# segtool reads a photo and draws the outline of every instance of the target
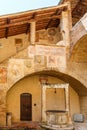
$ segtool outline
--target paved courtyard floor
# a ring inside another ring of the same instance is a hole
[[[87,123],[74,123],[74,129],[77,130],[87,130]]]

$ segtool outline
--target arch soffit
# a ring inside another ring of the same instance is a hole
[[[81,62],[85,62],[83,61],[87,59],[87,34],[86,34],[80,38],[76,43],[73,48],[72,52],[71,53],[71,59],[70,57],[71,61],[73,58],[73,61],[77,59],[77,56],[79,56],[79,59],[78,59],[80,63],[80,59],[81,60],[84,60],[82,61]],[[83,56],[84,59],[82,59]],[[84,58],[84,56],[85,56],[85,57]]]
[[[87,96],[87,88],[79,81],[73,77],[67,74],[62,73],[54,70],[48,70],[50,71],[45,70],[43,71],[39,71],[28,75],[20,79],[11,86],[9,88],[7,91],[8,94],[8,90],[9,92],[12,87],[13,87],[20,81],[27,77],[30,77],[36,75],[42,76],[40,75],[44,76],[42,75],[47,76],[51,76],[59,79],[65,82],[65,83],[69,83],[70,86],[81,96]]]

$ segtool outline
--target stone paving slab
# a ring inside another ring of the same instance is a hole
[[[75,130],[87,130],[87,123],[75,123],[74,126]]]

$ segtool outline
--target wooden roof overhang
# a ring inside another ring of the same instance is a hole
[[[63,10],[67,9],[67,4],[62,4],[64,5],[55,6],[53,7],[40,9],[32,11],[22,12],[24,13],[19,13],[11,15],[8,15],[0,17],[0,38],[7,38],[7,37],[20,34],[25,33],[27,34],[30,30],[30,23],[34,21],[36,22],[36,30],[46,29],[52,27],[57,27],[59,25],[60,21],[60,15]]]
[[[46,29],[52,27],[57,27],[59,25],[60,21],[60,16],[62,11],[66,9],[67,9],[67,5],[66,2],[71,2],[72,21],[73,25],[87,12],[87,0],[62,0],[62,1],[60,5],[48,8],[38,9],[39,10],[28,11],[20,13],[13,14],[11,15],[1,16],[0,19],[0,38],[6,38],[10,36],[18,35],[19,34],[26,33],[26,34],[30,32],[30,23],[33,21],[37,22],[36,23],[36,32],[37,30]]]

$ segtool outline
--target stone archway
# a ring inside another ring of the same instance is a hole
[[[86,63],[87,61],[87,33],[86,35],[82,36],[76,43],[73,48],[71,56],[71,60],[75,61],[73,62]]]
[[[78,40],[82,38],[83,36],[87,35],[87,21],[86,23],[87,16],[87,12],[79,21],[79,22],[75,24],[75,25],[71,30],[71,39],[70,52],[70,56],[72,53],[72,51],[75,45],[77,44]]]
[[[8,111],[12,111],[13,115],[14,122],[17,121],[21,121],[19,120],[20,118],[20,113],[18,113],[19,109],[20,109],[19,106],[21,104],[17,103],[16,105],[16,101],[20,102],[19,101],[19,97],[20,93],[26,93],[24,92],[31,93],[33,98],[32,99],[32,109],[33,113],[32,113],[33,118],[31,119],[36,120],[37,120],[37,116],[38,118],[39,116],[38,121],[41,117],[41,85],[39,79],[41,75],[42,77],[42,75],[46,77],[48,77],[48,82],[51,83],[61,84],[66,83],[69,78],[69,81],[71,87],[71,84],[73,88],[73,86],[71,83],[70,81],[72,78],[70,80],[69,77],[66,74],[64,77],[64,74],[61,74],[55,71],[39,71],[41,72],[34,73],[25,77],[26,78],[23,78],[18,82],[15,84],[8,90],[7,95],[7,106],[8,104],[7,109]],[[54,94],[57,98],[57,95],[61,92],[63,91],[57,91],[56,95],[54,92],[54,88],[51,93],[50,91],[50,95],[52,92],[52,96],[54,96]],[[79,91],[75,90],[74,90],[75,88],[73,90],[74,91],[71,90],[70,89],[71,93],[75,94],[72,92],[75,91],[77,91],[77,92],[75,92],[77,96],[79,94],[77,93]],[[12,100],[14,96],[15,98],[14,102],[11,101],[11,98]],[[60,109],[63,108],[64,110],[64,106],[59,107]],[[9,102],[12,105],[10,106],[9,107]],[[58,102],[60,106],[60,104],[62,103]],[[78,100],[77,97],[76,95],[76,99]],[[61,81],[61,82],[59,81],[60,79]],[[62,99],[60,98],[59,98],[60,100]],[[48,99],[47,103],[49,101]],[[36,114],[40,113],[39,114],[39,115]],[[30,88],[29,86],[30,83]],[[35,76],[36,74],[36,78]],[[35,85],[34,83],[35,81]],[[39,101],[39,105],[38,103]],[[12,107],[13,105],[13,109]],[[37,113],[36,111],[37,109]],[[28,84],[25,84],[26,83]],[[38,89],[35,89],[36,88]],[[71,97],[72,99],[72,96]],[[17,109],[14,109],[15,108]]]
[[[72,52],[69,63],[68,64],[68,70],[67,70],[69,74],[76,78],[77,79],[83,84],[87,87],[87,35],[85,35],[79,39],[73,49]]]

